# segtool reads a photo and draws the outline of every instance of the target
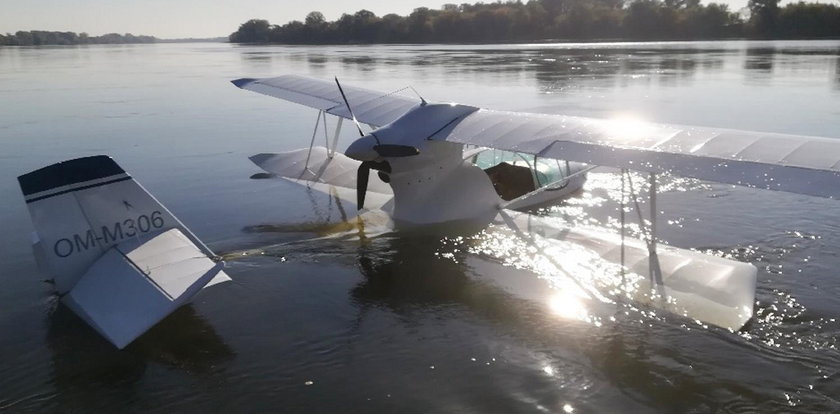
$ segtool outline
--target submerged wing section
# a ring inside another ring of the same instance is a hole
[[[279,153],[262,153],[249,157],[251,161],[265,171],[293,182],[342,199],[352,203],[356,203],[356,187],[357,171],[361,163],[340,153],[330,152],[327,148],[320,146],[316,146],[308,148]],[[393,198],[393,189],[374,174],[369,180],[367,189],[368,197],[367,207],[381,207]]]
[[[840,139],[648,123],[643,122],[495,111],[482,109],[441,131],[431,138],[504,150],[533,154],[543,157],[583,162],[591,164],[659,173],[663,172],[717,182],[831,198],[840,198]]]
[[[320,146],[314,146],[310,148],[300,149],[279,153],[261,153],[248,158],[266,172],[285,178],[326,184],[356,190],[356,171],[362,163],[337,152],[331,153],[327,148]],[[392,194],[393,192],[390,186],[377,178],[369,180],[368,191],[384,194]]]
[[[509,227],[533,243],[533,247],[544,252],[557,269],[556,275],[567,278],[568,284],[558,284],[572,289],[585,298],[610,301],[599,292],[611,292],[619,295],[616,299],[629,298],[682,316],[734,330],[740,329],[752,316],[755,293],[757,268],[750,264],[669,246],[660,246],[657,257],[662,274],[662,285],[658,285],[649,277],[650,257],[647,247],[642,241],[628,238],[622,242],[620,235],[578,227],[572,227],[547,217],[540,217],[517,212],[503,211],[495,223]]]
[[[350,119],[350,114],[343,100],[335,82],[317,79],[296,75],[286,75],[280,77],[256,79],[252,78],[244,78],[231,81],[237,87],[325,111],[330,114]],[[348,86],[341,84],[356,117],[359,122],[379,127],[387,124],[397,119],[411,108],[421,103],[419,99],[392,93],[385,93],[357,87]]]

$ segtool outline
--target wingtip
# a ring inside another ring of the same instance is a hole
[[[254,82],[258,79],[252,78],[239,78],[241,79],[236,79],[231,81],[231,83],[235,85],[236,87],[243,88],[249,84]]]

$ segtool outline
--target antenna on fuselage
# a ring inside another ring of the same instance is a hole
[[[419,93],[413,86],[409,85],[408,88],[410,88],[421,100],[421,105],[426,105],[427,103],[427,102]]]

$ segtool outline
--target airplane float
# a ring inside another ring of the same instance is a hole
[[[741,328],[753,315],[757,268],[751,264],[657,244],[657,174],[667,174],[736,185],[831,198],[840,197],[840,143],[839,139],[553,115],[496,111],[467,105],[429,102],[422,98],[379,92],[301,76],[290,75],[271,78],[233,80],[235,86],[319,110],[310,148],[281,153],[253,155],[250,159],[272,177],[278,177],[355,202],[361,214],[374,210],[386,213],[395,229],[505,226],[530,244],[549,239],[560,243],[552,254],[561,271],[570,251],[576,259],[603,262],[601,282],[581,280],[573,268],[565,273],[584,297],[610,300],[604,290],[693,319],[734,330]],[[35,228],[33,249],[40,268],[54,277],[55,288],[65,304],[118,348],[123,348],[207,286],[228,280],[222,261],[110,157],[100,155],[61,162],[18,177]],[[588,171],[598,166],[618,169],[622,179],[621,231],[617,233],[563,225],[526,212],[531,208],[556,203],[582,187]],[[650,215],[644,220],[629,170],[647,174]],[[343,119],[352,119],[360,135],[342,154],[336,149]],[[642,230],[640,239],[627,237],[625,214],[633,202]],[[327,115],[339,117],[331,138],[327,132]],[[324,132],[325,146],[314,146],[320,124]],[[366,134],[361,125],[366,123],[372,130]]]

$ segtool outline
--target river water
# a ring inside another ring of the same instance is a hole
[[[228,80],[296,73],[387,91],[411,85],[428,100],[453,101],[498,109],[608,117],[835,137],[840,139],[840,42],[711,42],[448,46],[340,46],[304,47],[174,44],[0,49],[0,320],[0,412],[740,412],[828,412],[840,410],[840,274],[840,210],[836,201],[673,179],[660,196],[662,241],[754,263],[759,268],[755,319],[736,333],[630,304],[598,306],[599,323],[562,316],[546,303],[545,270],[522,262],[534,259],[492,249],[486,235],[462,237],[373,232],[364,238],[335,225],[353,205],[340,207],[331,198],[284,181],[248,179],[259,170],[246,159],[249,155],[308,146],[316,111],[237,89]],[[31,225],[15,176],[65,159],[96,154],[110,154],[215,251],[228,255],[231,282],[209,288],[122,352],[115,349],[59,302],[35,264],[29,246]],[[595,170],[583,193],[562,205],[538,212],[582,225],[610,227],[615,221],[615,174]],[[340,147],[353,140],[353,130],[345,127]]]

